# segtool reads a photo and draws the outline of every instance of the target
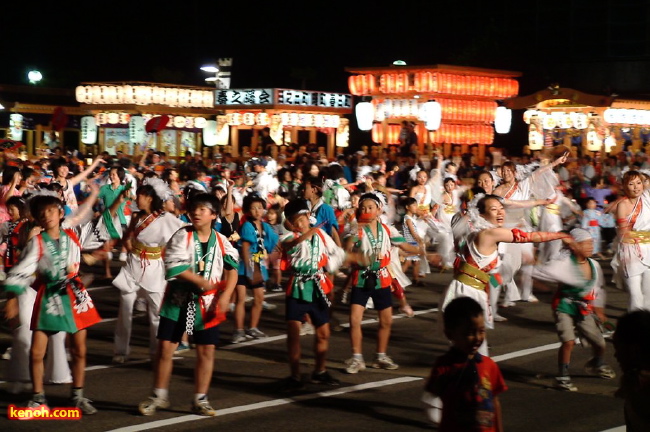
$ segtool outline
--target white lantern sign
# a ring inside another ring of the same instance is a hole
[[[129,140],[131,144],[140,144],[144,142],[146,138],[145,119],[141,116],[131,116],[129,123]]]
[[[495,121],[494,125],[496,133],[501,134],[506,134],[510,132],[511,125],[512,119],[512,111],[505,107],[497,107],[495,115]]]
[[[80,126],[81,128],[81,142],[86,145],[91,145],[97,143],[97,124],[94,116],[85,116],[81,118]]]
[[[356,117],[359,129],[363,131],[369,131],[372,129],[374,116],[374,105],[370,102],[361,102],[357,104],[355,109]]]
[[[10,116],[10,126],[9,131],[10,139],[17,141],[21,141],[23,137],[23,115],[16,113],[12,113]]]
[[[217,145],[217,120],[207,120],[205,125],[203,129],[203,141],[205,145],[211,147]]]
[[[442,115],[442,109],[440,103],[433,101],[428,101],[422,105],[422,110],[420,114],[422,119],[425,123],[426,130],[433,131],[439,129],[441,123]]]

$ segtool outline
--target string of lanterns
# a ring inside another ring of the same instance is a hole
[[[105,85],[87,85],[76,87],[75,93],[77,102],[88,104],[104,104],[108,105],[115,104],[156,105],[166,105],[172,107],[185,107],[208,108],[214,107],[214,95],[213,91],[194,89],[172,88],[154,86],[128,85],[115,86]]]
[[[490,101],[480,101],[449,99],[442,99],[438,99],[441,106],[441,112],[442,120],[457,121],[466,121],[482,123],[492,123],[495,119],[495,110],[497,106],[496,102]],[[411,117],[422,118],[423,116],[422,111],[426,102],[420,102],[416,99],[373,99],[372,102],[375,107],[375,121],[382,121],[386,118],[402,117],[407,118]]]
[[[519,88],[518,82],[514,79],[432,72],[418,72],[411,74],[405,73],[383,74],[378,76],[371,74],[363,74],[348,77],[348,85],[351,93],[358,96],[365,95],[372,95],[377,93],[388,94],[396,94],[409,92],[428,93],[438,93],[442,94],[502,98],[511,97],[517,95]]]
[[[494,132],[491,126],[485,125],[464,125],[442,124],[438,130],[434,131],[429,131],[431,142],[436,144],[449,143],[464,145],[480,144],[491,145],[494,139]],[[399,138],[401,130],[401,126],[391,124],[386,126],[386,144],[399,144]],[[371,137],[373,142],[380,143],[384,142],[384,130],[382,124],[374,124],[371,131]],[[416,126],[416,133],[422,137],[427,131],[424,125],[420,124]]]

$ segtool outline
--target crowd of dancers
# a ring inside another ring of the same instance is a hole
[[[128,362],[134,307],[139,301],[147,311],[154,376],[153,394],[138,407],[143,416],[168,407],[173,353],[190,342],[196,345],[196,388],[191,409],[200,415],[216,415],[207,397],[220,325],[231,312],[234,326],[231,343],[267,337],[261,325],[265,290],[285,291],[290,374],[282,387],[289,392],[303,387],[300,371],[300,334],[314,334],[315,365],[310,380],[331,387],[340,383],[325,367],[329,341],[333,301],[349,304],[351,354],[343,369],[352,375],[367,368],[363,352],[361,322],[366,308],[376,309],[379,320],[376,349],[369,366],[391,370],[400,367],[388,354],[394,302],[407,317],[415,315],[406,298],[409,286],[422,286],[426,274],[450,271],[454,277],[438,302],[446,325],[453,322],[445,310],[461,298],[472,298],[482,314],[482,325],[488,329],[505,319],[498,311],[519,302],[535,302],[534,280],[559,286],[552,305],[561,346],[558,356],[557,389],[576,391],[568,370],[576,333],[591,344],[594,354],[586,368],[604,379],[615,378],[614,370],[604,361],[605,339],[615,327],[605,313],[605,283],[599,260],[611,260],[614,285],[629,292],[629,311],[650,310],[650,175],[645,155],[625,152],[595,163],[589,157],[571,158],[568,152],[557,157],[513,158],[495,167],[488,158],[479,168],[470,157],[446,160],[437,149],[429,159],[385,149],[373,158],[361,151],[329,161],[314,149],[299,147],[293,153],[273,145],[263,148],[260,155],[239,163],[227,154],[215,154],[210,161],[188,155],[179,164],[164,160],[166,155],[150,151],[134,163],[128,156],[102,154],[86,167],[71,155],[58,153],[37,161],[6,160],[0,192],[0,211],[6,302],[5,313],[14,330],[7,377],[12,392],[33,391],[28,407],[46,405],[43,383],[72,383],[72,403],[88,415],[97,411],[83,392],[87,329],[101,320],[87,289],[88,275],[80,274],[81,264],[96,265],[103,262],[106,276],[112,278],[110,263],[115,252],[124,263],[112,284],[119,290],[120,302],[114,341],[114,363]],[[432,373],[425,397],[436,422],[448,402]],[[467,350],[487,357],[487,338],[477,338]],[[245,305],[248,295],[253,298],[247,321]],[[70,367],[66,357],[66,333],[72,362]],[[444,331],[453,342],[454,332]]]

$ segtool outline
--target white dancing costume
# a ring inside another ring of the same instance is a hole
[[[526,260],[532,261],[534,254],[534,247],[532,243],[500,243],[498,249],[502,256],[507,256],[508,260],[504,262],[501,269],[501,273],[505,290],[504,301],[505,304],[521,300],[528,300],[532,292],[532,280],[528,270],[532,270],[532,266],[522,264]],[[505,194],[503,198],[513,201],[523,201],[531,199],[531,185],[532,179],[529,177],[521,181],[515,183]],[[524,208],[508,208],[506,212],[506,216],[504,227],[511,228],[517,227],[525,231],[531,231],[530,225],[527,222]],[[524,271],[522,279],[522,288],[521,293],[514,279],[515,275],[521,270]]]
[[[633,209],[626,222],[632,228],[628,234],[636,243],[626,243],[619,240],[617,259],[624,278],[625,285],[630,295],[628,307],[628,312],[640,309],[650,310],[650,191],[645,190],[634,205]]]
[[[118,356],[128,356],[130,352],[130,341],[132,328],[133,306],[139,293],[147,300],[150,335],[150,356],[156,353],[157,341],[156,337],[159,323],[159,313],[166,284],[165,269],[161,251],[173,234],[186,224],[171,213],[151,213],[135,229],[131,253],[128,254],[127,262],[113,282],[114,286],[120,290],[120,304],[115,332],[114,354]]]
[[[454,278],[445,292],[440,303],[442,312],[453,299],[461,297],[469,297],[477,301],[483,307],[486,328],[494,328],[493,312],[489,300],[488,291],[500,282],[499,272],[501,261],[497,249],[489,255],[482,255],[478,250],[475,244],[477,233],[473,233],[468,236],[466,245],[461,255],[455,266],[455,274]],[[481,354],[488,355],[486,341],[480,348]]]

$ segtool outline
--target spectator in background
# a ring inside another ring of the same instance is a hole
[[[402,127],[399,134],[400,152],[404,157],[413,151],[413,145],[418,145],[418,137],[414,129],[414,125],[412,122],[404,120],[402,123]]]
[[[348,184],[350,184],[354,182],[354,180],[351,169],[348,165],[347,161],[347,157],[343,154],[339,154],[337,158],[338,163],[342,167],[345,179],[347,180]]]
[[[578,169],[576,173],[581,182],[585,183],[589,183],[596,174],[595,168],[593,166],[591,157],[586,155],[579,158],[578,163]]]

